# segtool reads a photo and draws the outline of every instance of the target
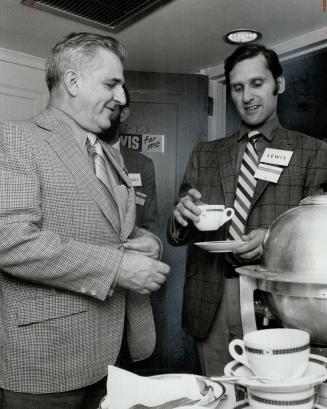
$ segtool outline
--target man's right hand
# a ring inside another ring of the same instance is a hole
[[[125,251],[122,259],[117,285],[129,290],[134,291],[138,293],[147,295],[154,291],[157,291],[164,283],[170,271],[170,267],[164,263],[145,256],[136,252]]]
[[[183,196],[179,201],[175,207],[173,213],[175,220],[184,227],[188,226],[189,221],[194,222],[199,222],[199,216],[201,213],[200,209],[197,207],[202,204],[201,200],[201,193],[193,188],[188,191],[187,195]]]

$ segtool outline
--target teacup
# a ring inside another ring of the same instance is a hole
[[[234,209],[230,208],[227,208],[223,205],[210,205],[204,204],[206,205],[200,205],[198,206],[202,213],[199,216],[200,220],[194,223],[198,230],[203,231],[207,231],[216,230],[229,220],[234,216]]]
[[[236,406],[232,409],[252,409],[252,407],[250,408],[248,400],[240,400],[242,401],[238,401]],[[310,409],[326,409],[326,407],[316,403],[315,402],[314,406],[310,406]],[[273,409],[277,409],[278,407],[279,406],[275,406],[275,408],[270,408]]]
[[[317,399],[318,403],[322,405],[323,406],[327,407],[327,382],[325,381],[319,385],[318,391],[318,395]]]
[[[280,409],[284,408],[301,409],[311,409],[314,407],[315,397],[315,392],[314,387],[305,387],[305,390],[298,390],[291,392],[271,392],[255,390],[248,389],[248,398],[250,405],[251,409]]]
[[[234,339],[229,345],[229,352],[234,359],[246,366],[257,376],[265,377],[269,377],[282,380],[299,378],[303,375],[309,364],[310,346],[310,335],[306,331],[295,329],[279,328],[254,331],[249,333],[244,336],[244,340]]]

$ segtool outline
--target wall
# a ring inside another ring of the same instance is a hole
[[[327,140],[327,49],[323,49],[312,53],[289,60],[283,63],[284,73],[286,80],[286,92],[281,96],[278,107],[278,111],[280,120],[283,125],[292,129],[298,130],[321,139]]]
[[[21,53],[14,52],[0,48],[0,120],[20,119],[24,119],[32,116],[39,112],[47,103],[48,99],[48,93],[44,78],[44,60]]]

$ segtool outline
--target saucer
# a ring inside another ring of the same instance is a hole
[[[234,409],[251,409],[251,406],[250,406],[248,401],[246,400],[241,400],[243,401],[239,401],[233,408]],[[324,409],[324,407],[322,405],[316,404],[312,407],[315,409]]]
[[[270,392],[291,392],[303,389],[303,386],[313,386],[324,382],[327,378],[327,362],[326,358],[314,354],[310,354],[309,363],[308,367],[302,377],[291,380],[286,380],[282,382],[268,382],[264,383],[262,381],[251,379],[245,379],[248,377],[255,376],[253,372],[241,363],[235,360],[227,364],[224,369],[224,374],[231,376],[239,376],[240,378],[237,383],[244,386],[249,387],[255,390]]]
[[[199,242],[193,243],[204,250],[205,250],[209,252],[216,253],[220,253],[231,252],[236,248],[243,244],[244,244],[244,242],[239,240],[240,241],[232,240],[228,240],[224,241],[215,241],[203,242]]]

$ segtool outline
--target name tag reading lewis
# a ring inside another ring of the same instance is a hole
[[[260,162],[261,162],[273,165],[286,166],[288,165],[293,154],[293,152],[292,151],[277,149],[270,148],[266,148],[261,158]]]
[[[131,182],[134,187],[141,186],[142,186],[141,176],[140,173],[129,173],[129,176],[128,174],[130,181],[131,179]]]
[[[292,156],[293,152],[291,151],[270,148],[266,148],[262,156],[259,164],[254,176],[255,178],[275,183],[277,183],[279,179],[284,167],[288,165]]]

